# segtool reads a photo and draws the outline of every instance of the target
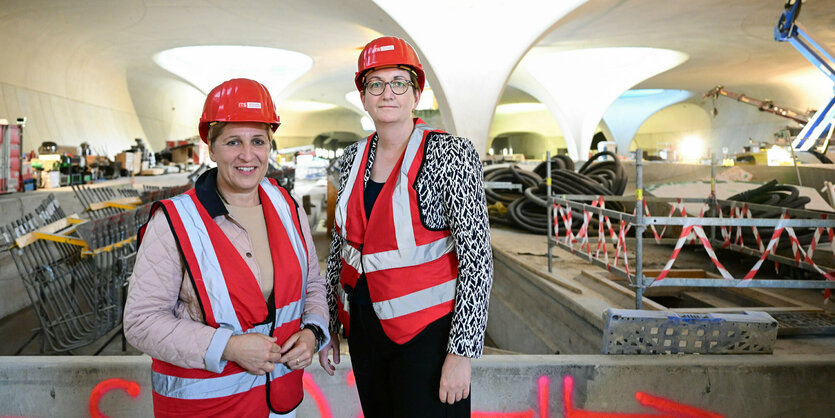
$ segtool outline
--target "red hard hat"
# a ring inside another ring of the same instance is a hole
[[[250,79],[233,79],[224,82],[211,90],[206,99],[199,125],[199,133],[202,140],[207,143],[209,127],[212,122],[261,122],[269,124],[274,133],[280,124],[280,120],[276,112],[274,103],[267,88],[258,82]]]
[[[376,68],[404,66],[410,67],[416,73],[418,86],[418,90],[422,92],[425,82],[425,75],[421,64],[415,51],[409,43],[402,39],[395,37],[381,37],[370,42],[365,46],[358,59],[358,70],[355,75],[355,83],[359,91],[363,91],[363,79],[366,72]]]

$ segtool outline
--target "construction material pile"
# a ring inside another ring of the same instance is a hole
[[[547,234],[548,227],[546,182],[547,172],[547,162],[542,162],[532,171],[523,170],[516,165],[484,169],[484,182],[507,182],[521,185],[522,192],[491,189],[486,189],[486,194],[491,222],[510,225],[537,234]],[[551,157],[552,194],[572,194],[618,196],[623,195],[628,178],[625,170],[616,155],[608,150],[595,155],[581,166],[579,170],[575,171],[573,161],[568,157],[563,155]],[[616,202],[606,204],[608,208],[619,210],[624,209]],[[574,214],[574,222],[582,222],[582,214]],[[605,156],[609,157],[605,160],[601,160]]]

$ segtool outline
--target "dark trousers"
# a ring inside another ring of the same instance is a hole
[[[413,417],[417,418],[438,417],[470,417],[470,397],[450,405],[439,401],[441,369],[447,353],[446,349],[451,323],[451,314],[436,320],[410,341],[402,345],[394,343],[385,335],[380,322],[370,305],[351,303],[350,332],[348,339],[352,365],[364,416],[368,418],[390,418]]]

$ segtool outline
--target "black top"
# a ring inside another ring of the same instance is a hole
[[[493,273],[493,260],[489,233],[490,229],[482,180],[483,176],[479,154],[469,140],[439,132],[432,132],[426,135],[422,162],[410,187],[414,188],[420,221],[424,228],[434,231],[449,230],[455,242],[458,265],[458,275],[456,286],[455,306],[447,351],[454,354],[470,357],[481,357],[486,327],[489,296]],[[340,330],[337,312],[337,293],[342,265],[341,250],[342,241],[334,228],[327,267],[328,297],[331,314],[330,331]],[[356,173],[363,178],[363,184],[368,185],[374,162],[378,139],[376,134],[365,140],[348,146],[340,158],[339,195],[344,192],[361,142],[367,145],[368,153],[364,173]]]
[[[369,179],[366,184],[364,192],[364,205],[367,219],[369,219],[375,203],[385,183],[377,183],[370,179]],[[371,305],[371,301],[366,279],[365,275],[363,274],[359,277],[351,296],[353,301],[360,305]]]

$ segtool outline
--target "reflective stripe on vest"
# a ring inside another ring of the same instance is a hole
[[[373,307],[379,319],[384,320],[391,319],[416,312],[438,304],[454,300],[456,292],[456,285],[457,279],[453,279],[439,285],[393,299],[373,303]]]
[[[345,311],[348,312],[350,311],[349,304],[348,294],[343,290],[342,286],[337,286],[337,297],[344,308]]]
[[[188,236],[197,259],[199,269],[204,278],[223,277],[221,267],[207,230],[199,213],[194,201],[190,195],[184,194],[170,199],[174,204]],[[215,321],[221,327],[231,329],[238,332],[242,332],[242,328],[235,313],[226,284],[225,280],[204,280]]]
[[[412,205],[416,204],[410,196],[410,182],[409,173],[413,168],[416,156],[427,133],[432,129],[420,120],[415,126],[404,153],[391,197],[391,212],[394,228],[394,237],[397,248],[392,250],[374,252],[366,242],[363,252],[356,248],[357,242],[351,243],[346,222],[363,222],[363,219],[349,218],[349,201],[351,196],[355,196],[354,187],[360,184],[357,176],[364,175],[359,168],[365,165],[366,149],[369,145],[369,138],[359,141],[357,152],[353,160],[350,173],[338,202],[335,219],[337,230],[342,239],[341,255],[343,262],[356,270],[358,275],[365,273],[371,290],[373,280],[367,276],[374,273],[384,274],[388,270],[402,268],[418,268],[422,265],[438,260],[455,250],[455,241],[451,236],[447,235],[422,245],[417,244],[412,214]],[[404,295],[384,300],[372,300],[375,311],[381,320],[394,319],[454,300],[456,279],[452,277],[442,283]],[[341,300],[345,293],[340,285],[339,297],[347,313],[348,306],[347,299]],[[343,267],[343,279],[346,273]]]
[[[246,392],[255,387],[262,386],[267,382],[264,376],[255,375],[244,371],[233,374],[208,378],[186,378],[166,375],[162,373],[152,372],[152,386],[154,391],[167,397],[179,399],[209,399],[229,396]],[[280,377],[293,371],[282,364],[275,364],[275,369],[271,374],[271,380]],[[261,333],[269,336],[271,324],[261,324],[250,329],[246,333]]]
[[[286,196],[266,178],[259,183],[284,228],[301,271],[301,289],[292,290],[287,296],[297,298],[276,309],[274,313],[275,322],[253,325],[247,329],[243,329],[234,308],[210,234],[201,216],[192,194],[180,195],[170,199],[177,213],[168,215],[178,217],[186,232],[200,272],[208,303],[203,302],[205,309],[209,309],[214,316],[216,324],[211,325],[231,329],[234,335],[249,333],[271,334],[271,329],[279,330],[283,325],[300,320],[303,313],[305,287],[308,268],[306,247],[302,236],[294,221],[294,214]],[[243,371],[225,375],[216,375],[203,371],[207,377],[198,378],[178,376],[152,371],[152,381],[154,392],[169,398],[194,400],[219,398],[240,394],[267,383],[265,376],[259,376]],[[277,363],[273,372],[269,374],[270,380],[277,379],[294,371]],[[281,283],[276,279],[274,292],[287,291],[280,288]],[[271,206],[264,203],[264,210]],[[230,363],[225,370],[229,371]]]
[[[419,246],[403,247],[393,250],[370,254],[363,256],[362,260],[363,272],[369,273],[387,269],[409,267],[418,265],[435,260],[448,253],[454,250],[454,239],[450,236]]]
[[[289,231],[296,231],[294,220],[295,218],[288,201],[283,197],[282,193],[265,178],[261,182],[261,186],[266,193],[275,208],[284,227],[285,231],[288,231],[288,236],[299,261],[299,265],[302,269],[303,289],[306,288],[306,281],[309,267],[302,235],[294,232],[292,235]],[[305,292],[302,292],[302,302],[304,302]]]
[[[337,203],[334,220],[337,227],[344,240],[347,236],[347,232],[344,227],[347,216],[347,208],[349,199],[361,165],[362,159],[365,153],[365,150],[368,145],[368,137],[359,141],[356,154],[352,164],[348,179],[344,189]]]
[[[197,258],[199,268],[204,277],[222,277],[222,273],[218,259],[207,230],[190,195],[184,194],[170,199],[174,204],[186,230]],[[297,257],[302,271],[302,288],[306,288],[306,281],[308,270],[308,266],[303,238],[300,234],[288,232],[296,230],[291,211],[288,203],[277,189],[266,178],[261,181],[260,185],[268,196],[282,223]],[[235,312],[224,280],[204,280],[215,320],[219,326],[230,329],[239,333],[243,331]],[[276,318],[283,318],[283,321],[277,321],[276,327],[300,317],[306,293],[302,292],[300,301],[296,301],[277,310]],[[294,312],[299,315],[293,316],[290,312]]]

